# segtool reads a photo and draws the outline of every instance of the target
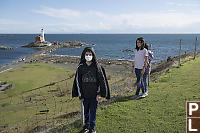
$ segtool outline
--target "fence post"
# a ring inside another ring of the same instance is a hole
[[[196,58],[197,46],[198,38],[196,36],[195,43],[194,56],[194,60]]]
[[[180,39],[180,45],[179,52],[179,56],[178,67],[182,66],[181,65],[180,61],[181,63],[181,51],[182,39]]]
[[[81,124],[84,125],[84,112],[83,101],[81,101]]]
[[[149,44],[149,50],[153,49],[152,48],[152,44]]]
[[[150,73],[148,73],[147,77],[148,75],[148,87],[150,84]],[[152,44],[149,45],[149,50],[153,49],[152,48]]]

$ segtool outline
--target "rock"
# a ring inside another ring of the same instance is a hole
[[[62,44],[57,41],[52,43],[54,44],[52,45],[60,45]]]
[[[4,91],[8,89],[12,88],[12,84],[3,84],[5,85],[1,85],[0,90],[0,91]]]
[[[1,82],[3,81],[0,81],[0,85],[4,85],[7,84],[7,81]]]
[[[122,52],[135,52],[133,50],[129,49],[126,49],[122,50]]]
[[[15,48],[4,46],[0,46],[0,50],[11,50]]]
[[[172,61],[172,59],[170,55],[167,59],[167,62]]]
[[[25,58],[21,58],[17,61],[20,62],[26,61],[25,60]]]

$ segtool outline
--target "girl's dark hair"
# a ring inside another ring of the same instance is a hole
[[[141,38],[137,38],[136,41],[136,46],[137,52],[139,50],[143,50],[145,45],[145,41],[143,37],[139,37]],[[140,41],[141,43],[141,47],[140,49],[137,45],[137,41]]]
[[[92,60],[92,61],[96,66],[97,64],[97,62],[96,55],[93,48],[91,47],[86,47],[83,51],[81,56],[80,63],[81,65],[81,63],[85,63],[86,62],[85,55],[86,52],[91,52],[93,57]]]

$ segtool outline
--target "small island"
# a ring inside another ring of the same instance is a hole
[[[65,42],[62,44],[60,44],[64,47],[71,48],[81,47],[86,45],[86,43],[85,42],[75,41],[68,41],[70,42]]]
[[[44,29],[41,29],[41,35],[39,35],[35,37],[35,41],[21,47],[34,48],[39,48],[52,47],[56,46],[59,47],[74,48],[85,46],[86,44],[85,42],[75,41],[68,41],[63,43],[57,42],[50,42],[45,40],[44,33]]]

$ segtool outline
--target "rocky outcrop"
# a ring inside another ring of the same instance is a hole
[[[0,50],[10,50],[15,49],[13,47],[1,46],[0,45]]]
[[[8,89],[12,88],[12,84],[5,82],[1,82],[0,80],[0,91],[4,91]]]
[[[86,43],[78,41],[71,41],[62,43],[56,42],[52,42],[44,41],[46,42],[35,41],[37,42],[33,42],[27,45],[21,47],[25,47],[32,48],[30,47],[42,48],[48,46],[56,46],[61,47],[74,48],[84,46],[86,45]]]
[[[85,42],[75,41],[68,41],[70,42],[65,42],[61,45],[63,45],[63,47],[73,48],[85,46],[87,44]]]
[[[46,41],[44,42],[37,41],[33,42],[27,45],[21,47],[29,47],[27,48],[34,47],[42,47],[51,46],[53,44],[50,42]]]

